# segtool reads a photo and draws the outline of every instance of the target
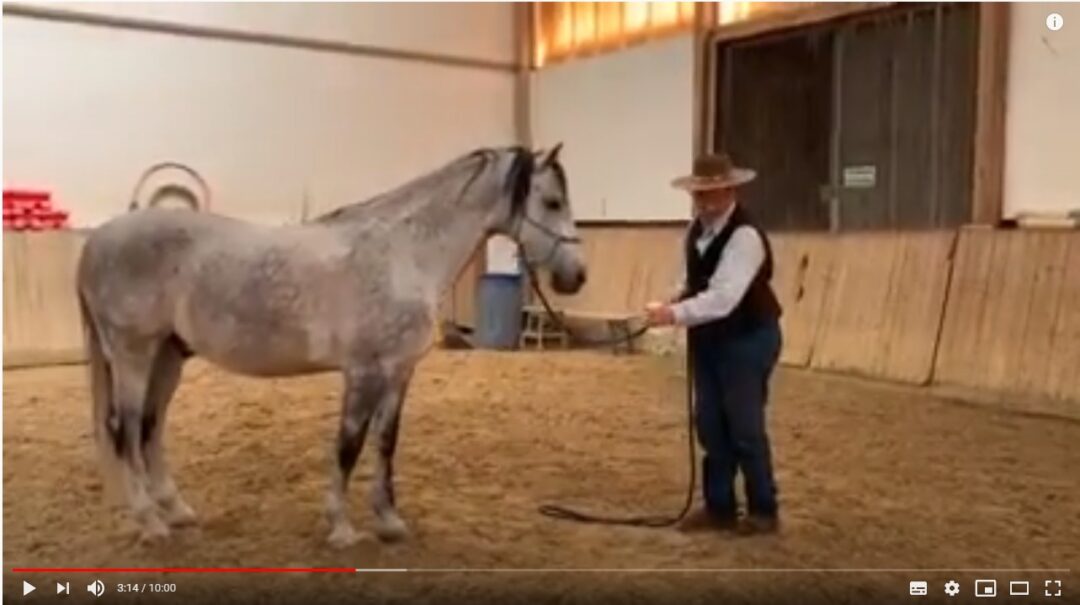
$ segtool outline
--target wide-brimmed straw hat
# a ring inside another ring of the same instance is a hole
[[[735,187],[748,183],[756,178],[756,170],[736,166],[726,153],[704,154],[693,161],[692,174],[677,178],[672,181],[672,186],[690,191],[699,191]]]

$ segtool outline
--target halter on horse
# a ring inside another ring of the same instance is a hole
[[[550,268],[553,289],[567,294],[578,291],[586,279],[557,147],[541,154],[518,148],[478,150],[368,201],[341,208],[302,225],[271,227],[189,210],[152,208],[131,212],[103,224],[89,236],[79,261],[77,286],[89,353],[95,432],[109,477],[120,485],[144,539],[167,538],[170,526],[195,522],[194,513],[181,497],[167,469],[162,439],[167,407],[177,387],[185,360],[194,355],[236,373],[267,377],[339,370],[345,381],[335,458],[326,507],[332,546],[345,547],[359,539],[346,512],[346,487],[370,426],[374,426],[378,455],[371,493],[378,537],[387,540],[404,538],[407,530],[395,507],[392,469],[401,409],[416,364],[430,347],[438,302],[479,244],[490,235],[498,232],[517,240],[529,265]]]

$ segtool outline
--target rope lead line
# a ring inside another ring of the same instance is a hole
[[[655,528],[664,528],[674,526],[687,516],[692,506],[696,487],[697,459],[694,442],[694,410],[692,380],[692,359],[688,351],[686,358],[686,388],[685,393],[687,429],[687,446],[689,477],[684,503],[681,510],[674,516],[650,515],[617,517],[586,513],[559,505],[547,504],[538,507],[539,514],[556,519],[591,524],[622,525]],[[545,309],[551,320],[562,330],[573,336],[558,313],[554,310],[541,289],[534,268],[526,262],[526,269],[531,287]],[[648,329],[647,325],[625,336],[601,341],[573,339],[593,347],[606,346],[636,339],[645,333]]]

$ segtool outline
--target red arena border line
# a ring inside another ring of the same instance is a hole
[[[236,568],[208,568],[186,567],[128,568],[70,568],[58,567],[56,568],[13,568],[12,573],[347,573],[354,574],[362,570],[356,568],[336,567],[285,568],[258,567]]]

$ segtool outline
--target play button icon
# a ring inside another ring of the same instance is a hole
[[[35,586],[23,580],[23,596],[25,596],[36,589]]]

